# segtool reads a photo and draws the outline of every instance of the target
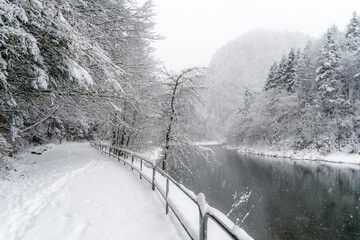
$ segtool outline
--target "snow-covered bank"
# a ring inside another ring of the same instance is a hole
[[[87,143],[66,143],[61,145],[51,145],[26,152],[18,156],[13,165],[16,170],[7,174],[7,179],[0,178],[0,239],[8,240],[17,239],[113,239],[184,239],[188,237],[172,214],[164,215],[164,205],[158,194],[150,190],[149,186],[137,178],[132,171],[98,152]]]
[[[250,154],[269,157],[286,158],[297,160],[305,160],[320,161],[338,163],[343,163],[360,165],[360,154],[356,153],[333,152],[325,155],[315,150],[298,150],[300,151],[291,150],[283,151],[270,149],[265,147],[257,146],[248,147],[242,146],[224,146],[228,149],[236,150],[239,153],[246,154]]]

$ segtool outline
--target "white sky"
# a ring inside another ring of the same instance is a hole
[[[156,44],[156,56],[170,69],[176,70],[193,66],[207,66],[216,50],[228,42],[253,29],[268,29],[298,31],[316,37],[321,36],[333,23],[342,31],[348,23],[354,11],[360,12],[360,0],[245,0],[153,0],[157,26],[156,31],[165,38]]]

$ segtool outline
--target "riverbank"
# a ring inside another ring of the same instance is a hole
[[[233,146],[225,145],[224,147],[228,149],[235,150],[239,153],[244,154],[249,154],[261,156],[281,158],[287,158],[295,160],[302,160],[319,161],[337,163],[342,163],[360,165],[360,154],[358,153],[331,152],[327,154],[320,153],[313,149],[297,150],[281,150],[273,149],[262,146]]]

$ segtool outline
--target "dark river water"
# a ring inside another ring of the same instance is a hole
[[[211,146],[221,164],[210,163],[198,157],[194,167],[199,170],[194,174],[189,174],[179,180],[187,187],[196,193],[203,192],[209,204],[226,214],[232,210],[228,217],[245,230],[255,239],[263,240],[274,239],[289,239],[293,240],[300,239],[353,239],[360,240],[360,167],[341,164],[330,164],[313,161],[299,161],[261,157],[250,155],[242,155],[230,150],[225,149],[220,146]]]

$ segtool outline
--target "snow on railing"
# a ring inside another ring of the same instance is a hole
[[[141,180],[143,178],[152,186],[152,190],[158,189],[159,193],[164,199],[166,203],[166,214],[168,214],[170,208],[190,238],[191,239],[207,240],[208,226],[208,220],[209,218],[219,226],[221,230],[227,234],[231,238],[237,240],[254,240],[245,231],[234,224],[234,223],[218,210],[211,207],[207,204],[203,193],[199,193],[197,196],[192,192],[176,181],[165,172],[157,166],[156,167],[155,161],[141,154],[122,148],[112,146],[100,143],[95,143],[92,145],[103,153],[115,158],[120,162],[121,161],[132,169],[138,172]],[[174,200],[170,201],[168,197],[169,193],[169,183],[171,182],[195,204],[199,211],[199,225],[198,234],[194,233],[194,231],[186,226],[189,226],[180,210],[175,207]],[[156,184],[155,177],[157,172],[162,175],[166,180],[166,189],[164,190],[162,186]],[[150,179],[143,171],[143,163],[150,165],[152,170],[152,178]],[[136,157],[140,160],[140,166],[138,167],[133,164]]]

